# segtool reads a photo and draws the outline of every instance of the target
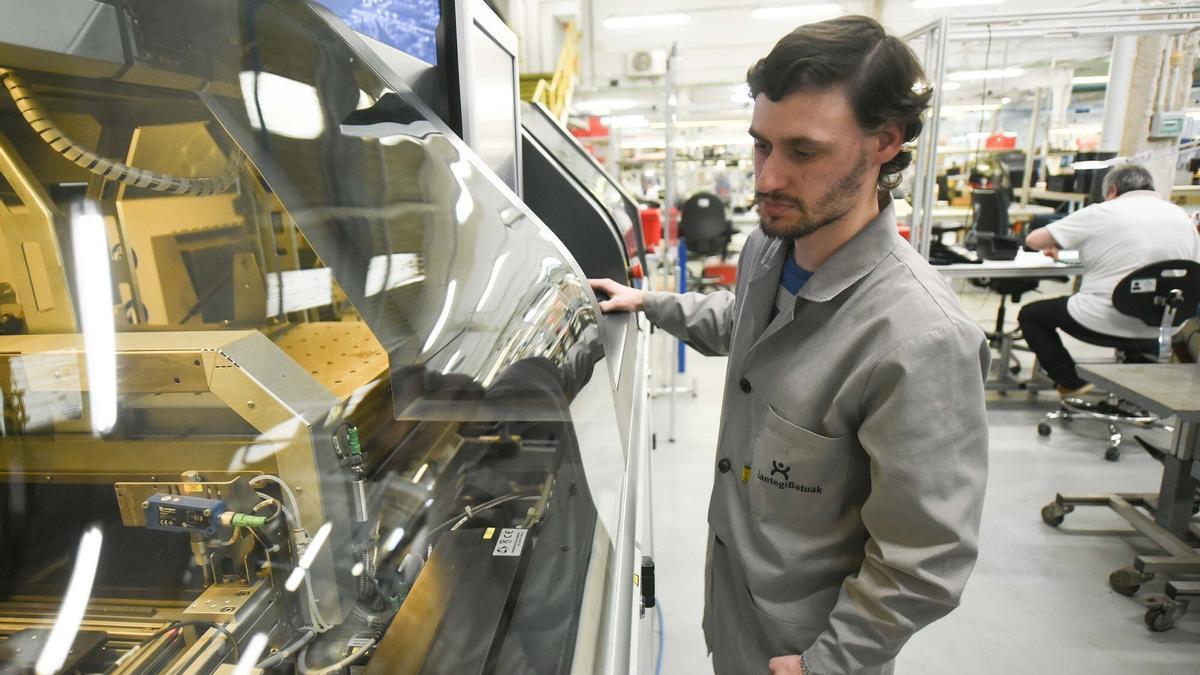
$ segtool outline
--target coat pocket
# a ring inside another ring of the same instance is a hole
[[[748,482],[750,509],[758,520],[791,523],[803,523],[818,528],[839,518],[845,510],[845,487],[850,458],[857,440],[850,436],[831,438],[798,426],[780,417],[772,408],[768,407],[764,424],[753,449]]]

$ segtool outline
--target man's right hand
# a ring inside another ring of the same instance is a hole
[[[594,292],[606,294],[608,299],[599,301],[600,310],[605,313],[620,312],[634,312],[642,310],[644,295],[643,291],[620,284],[610,279],[603,278],[599,279],[589,279],[589,284]]]

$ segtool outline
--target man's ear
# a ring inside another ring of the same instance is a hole
[[[894,121],[885,124],[872,135],[878,145],[876,147],[876,156],[881,164],[891,160],[899,153],[904,142],[904,123],[899,121]]]

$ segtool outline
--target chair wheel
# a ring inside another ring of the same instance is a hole
[[[1164,632],[1174,627],[1176,621],[1186,610],[1186,605],[1175,601],[1168,601],[1163,603],[1152,605],[1147,611],[1144,618],[1147,627],[1154,632]]]
[[[1044,421],[1037,424],[1037,431],[1039,435],[1044,437],[1051,435],[1052,431],[1051,425],[1047,422]]]
[[[1120,456],[1120,450],[1119,446],[1111,446],[1106,449],[1105,454],[1105,459],[1114,462],[1119,460]]]
[[[1062,523],[1066,514],[1072,511],[1074,507],[1066,507],[1056,501],[1049,504],[1042,508],[1041,512],[1041,516],[1044,522],[1051,526],[1056,527]]]
[[[1150,581],[1154,578],[1153,574],[1141,572],[1132,567],[1124,567],[1112,572],[1109,577],[1109,584],[1113,591],[1125,596],[1131,596],[1135,595],[1142,585]]]

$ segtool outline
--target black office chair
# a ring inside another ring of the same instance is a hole
[[[1010,202],[1006,189],[977,189],[972,192],[972,231],[978,256],[985,260],[1014,260],[1023,243],[1021,239],[1013,237],[1008,212]],[[1028,278],[988,278],[981,284],[1000,295],[995,327],[987,336],[992,347],[999,352],[997,367],[1001,370],[1001,378],[1008,378],[1003,369],[1014,375],[1020,372],[1021,367],[1014,351],[1014,342],[1020,338],[1019,331],[1004,332],[1007,301],[1019,302],[1024,293],[1037,289],[1039,280]]]
[[[972,192],[972,226],[975,238],[977,254],[984,260],[1014,260],[1024,241],[1012,236],[1011,225],[1008,212],[1010,202],[1007,192],[1002,189],[977,189]]]
[[[1112,295],[1112,304],[1118,311],[1159,329],[1158,339],[1142,340],[1115,338],[1102,344],[1117,349],[1117,360],[1122,363],[1164,363],[1171,360],[1173,330],[1196,315],[1200,296],[1200,263],[1188,260],[1168,260],[1144,266],[1127,275],[1115,288]],[[1110,438],[1104,457],[1112,462],[1119,459],[1123,424],[1144,428],[1159,426],[1170,429],[1160,418],[1109,393],[1105,400],[1091,401],[1076,397],[1063,398],[1058,409],[1047,414],[1037,427],[1039,435],[1048,436],[1052,430],[1049,421],[1057,419],[1066,422],[1076,419],[1100,420],[1108,423]]]
[[[709,192],[698,192],[689,197],[682,207],[679,224],[679,235],[685,242],[689,260],[699,260],[703,261],[709,257],[719,257],[723,263],[727,255],[730,241],[734,232],[730,219],[726,216],[725,203],[716,195]],[[704,274],[704,268],[702,263],[700,275],[695,275],[689,270],[689,290],[709,290],[713,288],[725,286],[718,277],[710,277]]]

